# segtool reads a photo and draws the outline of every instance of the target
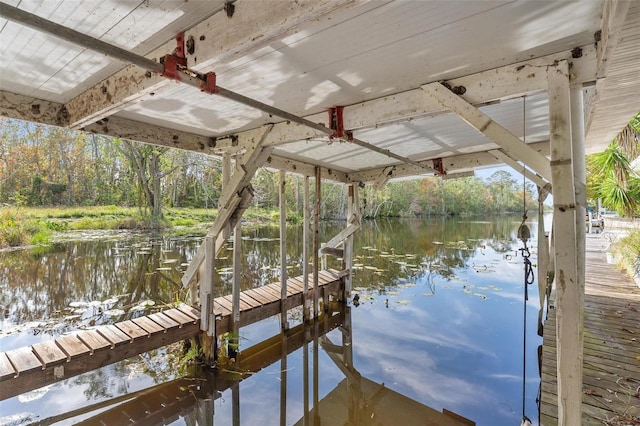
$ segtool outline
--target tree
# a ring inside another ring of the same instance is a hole
[[[607,147],[603,152],[594,154],[588,157],[587,164],[589,173],[588,182],[588,195],[592,198],[601,198],[604,206],[617,211],[624,216],[630,216],[639,212],[640,204],[640,177],[631,167],[631,159],[636,158],[640,152],[640,113],[638,113]]]

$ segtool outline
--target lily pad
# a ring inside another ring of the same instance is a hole
[[[403,305],[407,305],[411,303],[411,300],[407,299],[402,299],[404,300],[397,300],[395,303]]]

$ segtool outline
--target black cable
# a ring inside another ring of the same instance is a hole
[[[526,351],[527,341],[526,336],[527,328],[526,324],[527,316],[528,286],[534,282],[534,276],[533,269],[530,259],[529,261],[530,253],[525,240],[524,243],[524,248],[519,249],[524,260],[524,286],[523,321],[523,363],[522,378],[523,376],[522,385],[522,413],[523,421],[526,420],[530,421],[525,414],[526,394]]]

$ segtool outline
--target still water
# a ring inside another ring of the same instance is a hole
[[[239,374],[228,365],[219,370],[195,372],[184,360],[181,344],[154,351],[0,402],[0,424],[121,424],[141,414],[147,418],[142,424],[289,425],[317,424],[334,425],[456,424],[444,409],[484,426],[520,424],[522,414],[523,352],[523,264],[516,237],[518,217],[479,219],[367,221],[356,237],[353,286],[360,303],[331,307],[332,317],[316,325],[295,327],[284,341],[279,334],[279,319],[274,317],[240,330]],[[179,279],[201,241],[201,234],[183,237],[113,234],[57,244],[50,248],[0,253],[0,309],[0,350],[5,351],[79,330],[129,319],[168,307],[186,297]],[[277,227],[249,226],[243,232],[243,288],[250,288],[279,280],[279,244]],[[538,301],[536,284],[528,289],[527,316],[526,414],[536,425],[539,378],[536,350],[541,341],[537,334]],[[301,226],[288,226],[288,274],[301,274]],[[219,295],[231,293],[230,248],[216,264]],[[343,222],[323,223],[320,240],[326,241],[344,226]],[[300,311],[290,311],[292,325],[299,325]],[[530,224],[532,237],[536,235],[536,223]]]

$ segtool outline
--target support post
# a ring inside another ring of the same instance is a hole
[[[240,306],[241,276],[242,265],[241,254],[242,228],[241,221],[238,221],[234,229],[233,256],[233,271],[232,294],[232,308],[231,331],[231,335],[229,338],[229,356],[235,359],[236,357],[237,345],[239,342]]]
[[[280,426],[286,426],[287,408],[287,367],[288,345],[288,338],[286,334],[282,334],[281,345],[282,343],[281,352],[280,379]]]
[[[241,426],[240,415],[240,383],[238,380],[234,380],[231,385],[232,401],[232,422],[233,426]]]
[[[202,333],[202,347],[205,357],[209,363],[213,363],[216,356],[216,331],[215,316],[213,307],[214,299],[214,282],[215,260],[216,252],[214,238],[207,236],[204,241],[205,265],[204,278],[200,286],[201,329],[207,333]]]
[[[581,85],[575,85],[570,87],[571,113],[571,128],[572,142],[573,164],[575,184],[576,210],[576,224],[577,274],[579,290],[578,296],[580,296],[579,305],[584,306],[586,250],[586,233],[585,220],[587,208],[585,148],[583,91]],[[580,324],[584,323],[582,314],[580,318]],[[583,314],[582,309],[579,313]]]
[[[582,309],[576,262],[576,198],[572,160],[571,113],[568,63],[561,60],[557,66],[549,68],[547,72],[549,95],[551,162],[552,183],[554,190],[554,234],[558,235],[555,241],[556,321],[557,369],[558,397],[558,425],[563,426],[577,426],[581,424],[583,339]]]
[[[289,326],[288,327],[287,311],[285,306],[285,302],[287,297],[287,276],[286,233],[286,172],[282,169],[280,172],[280,192],[279,196],[280,206],[280,270],[281,296],[281,305],[280,309],[281,313],[281,325],[283,330],[288,330]]]
[[[316,319],[319,315],[319,221],[321,201],[321,171],[320,167],[316,167],[315,174],[315,202],[314,211],[313,234],[313,284],[314,316]]]
[[[302,266],[303,270],[303,318],[305,322],[309,320],[309,301],[308,297],[309,279],[309,242],[310,220],[310,205],[309,194],[310,190],[309,185],[309,176],[305,176],[304,179],[303,224],[303,262]]]
[[[344,278],[344,288],[343,297],[345,302],[350,297],[352,286],[352,272],[354,235],[352,234],[345,239],[343,258],[343,269],[349,272]],[[356,184],[350,184],[348,188],[347,219],[348,223],[352,222],[352,217],[358,213],[359,209],[357,205],[357,188]]]

